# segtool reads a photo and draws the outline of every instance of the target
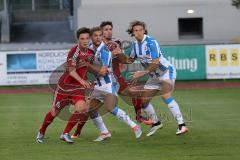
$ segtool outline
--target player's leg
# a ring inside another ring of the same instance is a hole
[[[176,135],[180,135],[185,133],[188,132],[188,128],[187,128],[185,123],[184,120],[183,116],[180,110],[180,108],[178,104],[175,100],[172,95],[172,92],[168,93],[164,95],[161,95],[162,98],[167,105],[175,120],[177,121],[178,125],[178,131],[177,129]]]
[[[151,124],[157,123],[159,120],[155,111],[152,104],[150,102],[153,96],[154,97],[158,93],[158,89],[156,87],[154,88],[150,87],[148,82],[143,86],[138,86],[130,87],[129,89],[132,94],[138,96],[136,97],[141,97],[138,99],[141,99],[141,104],[142,108],[147,115],[150,120],[151,120]]]
[[[81,133],[82,129],[86,123],[87,122],[85,122],[81,121],[83,122],[78,122],[74,133],[71,137],[72,139],[76,139],[80,138]]]
[[[183,116],[181,112],[178,104],[173,97],[172,94],[174,90],[175,81],[176,77],[176,71],[174,67],[173,66],[169,66],[169,68],[167,72],[161,77],[163,80],[161,84],[163,93],[161,95],[162,98],[167,105],[173,116],[176,120],[178,124],[178,129],[176,133],[176,135],[180,135],[185,133],[188,132],[188,128],[187,128],[183,118]]]
[[[140,138],[140,137],[142,133],[141,129],[140,128],[129,116],[130,115],[127,115],[125,111],[124,111],[120,108],[117,106],[117,97],[115,95],[111,94],[106,94],[104,98],[104,104],[108,111],[111,113],[121,121],[125,123],[130,126],[133,130],[135,134],[136,138]]]
[[[82,120],[86,118],[84,118],[84,117],[89,117],[89,111],[85,114],[80,114],[79,117],[80,115],[79,119],[81,119],[77,122],[75,131],[73,135],[70,137],[73,139],[78,139],[80,137],[82,129],[86,123],[88,119],[89,118],[87,118],[86,119],[87,120]],[[73,112],[76,114],[77,114],[77,111]]]
[[[52,109],[48,112],[47,112],[41,126],[37,134],[36,141],[38,143],[43,143],[43,141],[47,127],[52,123],[54,119],[58,114],[60,112],[56,111],[58,110]]]
[[[70,136],[70,134],[69,134],[73,127],[79,122],[86,122],[88,118],[88,106],[86,102],[85,101],[84,96],[83,98],[79,98],[76,102],[73,102],[76,110],[72,115],[69,120],[65,128],[63,133],[60,137],[60,139],[66,141],[68,143],[73,143],[73,141]]]
[[[158,90],[154,89],[143,89],[142,92],[142,96],[143,110],[152,122],[151,128],[150,129],[148,133],[147,132],[147,136],[151,136],[155,134],[157,130],[161,129],[163,126],[163,125],[159,119],[152,104],[150,102],[152,98],[153,97],[157,94]],[[147,88],[146,84],[144,87]]]
[[[142,115],[140,114],[142,114],[141,110],[142,106],[142,100],[139,98],[132,98],[132,104],[133,104],[136,115],[136,119],[138,122],[142,122],[143,120]]]
[[[88,121],[78,121],[76,127],[74,134],[70,137],[73,139],[78,139],[80,137],[82,129],[86,123]],[[87,114],[89,118],[89,112],[91,109],[89,106],[89,105],[88,103],[89,110],[87,113]],[[77,112],[76,110],[75,113]]]
[[[52,105],[52,107],[50,111],[46,113],[45,117],[39,130],[37,134],[36,141],[38,143],[43,143],[44,136],[47,128],[53,121],[55,117],[59,114],[62,108],[68,104],[69,104],[69,99],[68,101],[67,96],[63,95],[59,93],[58,94],[58,89],[56,89],[53,102]]]
[[[89,114],[91,119],[93,123],[100,132],[100,135],[93,141],[101,141],[111,138],[111,134],[107,128],[101,116],[98,112],[99,108],[104,104],[100,101],[102,100],[95,99],[91,99],[90,103],[89,106],[90,104],[90,109]],[[98,98],[101,99],[101,98],[100,94]]]
[[[107,139],[111,137],[111,133],[108,130],[104,122],[103,121],[102,117],[98,113],[98,109],[102,106],[103,98],[104,98],[101,89],[101,87],[97,86],[95,86],[95,88],[91,95],[91,99],[89,104],[90,108],[89,113],[91,120],[92,118],[93,123],[100,132],[100,136],[94,141],[101,141]]]
[[[131,100],[132,104],[133,104],[136,115],[136,120],[140,122],[145,122],[141,114],[142,102],[143,101],[139,98],[132,97]],[[128,83],[123,77],[119,77],[118,80],[119,88],[118,93],[123,95],[128,96],[128,92],[129,92],[128,90],[129,86],[128,88]]]
[[[45,134],[47,127],[51,124],[55,117],[59,114],[60,110],[56,109],[56,107],[54,106],[52,106],[51,110],[47,112],[44,119],[40,129],[39,130],[39,131],[41,134]]]
[[[120,94],[124,96],[125,101],[131,101],[132,105],[133,104],[135,111],[136,115],[136,119],[138,122],[143,123],[147,125],[152,125],[152,123],[151,119],[146,118],[148,117],[143,117],[142,114],[141,109],[142,111],[143,103],[143,99],[142,101],[141,96],[143,88],[142,86],[141,89],[138,87],[135,88],[137,89],[132,89],[136,87],[132,87],[128,86],[129,87],[126,87],[122,90],[119,91],[121,91]],[[121,85],[120,88],[121,89]]]
[[[109,132],[104,123],[101,116],[99,115],[98,110],[102,105],[102,104],[99,100],[93,99],[90,101],[89,108],[90,106],[88,114],[92,120],[94,124],[98,129],[100,132],[100,136],[103,135],[107,135],[108,137],[111,136],[110,132]],[[78,122],[77,127],[74,134],[71,137],[74,139],[79,138],[79,137],[81,133],[81,131],[86,122],[87,121],[80,121],[82,122]]]

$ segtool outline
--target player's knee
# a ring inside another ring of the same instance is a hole
[[[79,113],[88,113],[88,109],[86,108],[85,108],[79,107],[81,108],[76,108],[76,111]]]
[[[106,110],[109,112],[113,112],[111,111],[114,110],[114,107],[110,107],[106,106]]]
[[[168,94],[161,95],[162,100],[163,99],[167,99],[171,97],[172,95],[170,93]]]
[[[83,101],[78,101],[75,105],[75,107],[76,111],[80,113],[84,113],[88,112],[88,108],[87,104]]]
[[[54,107],[51,109],[51,114],[54,118],[55,117],[59,114],[60,110],[59,110]]]

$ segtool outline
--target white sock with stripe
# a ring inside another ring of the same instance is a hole
[[[102,134],[105,134],[109,132],[104,122],[103,121],[102,117],[98,114],[100,113],[95,114],[97,115],[91,116],[90,116],[93,122],[93,123],[98,129]]]
[[[143,107],[144,112],[145,112],[150,119],[155,123],[157,123],[159,120],[156,113],[154,108],[151,103],[149,103]]]
[[[117,107],[115,107],[111,113],[112,113],[112,115],[116,116],[118,119],[124,122],[132,128],[136,126],[137,124],[131,120],[131,119],[126,113],[126,112],[121,109]]]
[[[178,124],[181,125],[179,124],[184,124],[184,120],[178,104],[177,103],[174,99],[175,98],[171,97],[169,98],[164,100],[171,112],[174,117],[177,121]]]

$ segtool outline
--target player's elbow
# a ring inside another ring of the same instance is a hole
[[[76,74],[76,68],[72,67],[70,67],[68,72],[69,72],[70,75],[74,74],[75,72]]]

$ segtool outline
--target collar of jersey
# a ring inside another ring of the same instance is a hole
[[[99,46],[98,45],[97,51],[99,52],[104,45],[104,44],[103,40]]]
[[[147,35],[145,33],[144,36],[141,42],[142,44],[144,42],[147,37]],[[134,38],[136,43],[140,43],[135,39],[137,38]]]

